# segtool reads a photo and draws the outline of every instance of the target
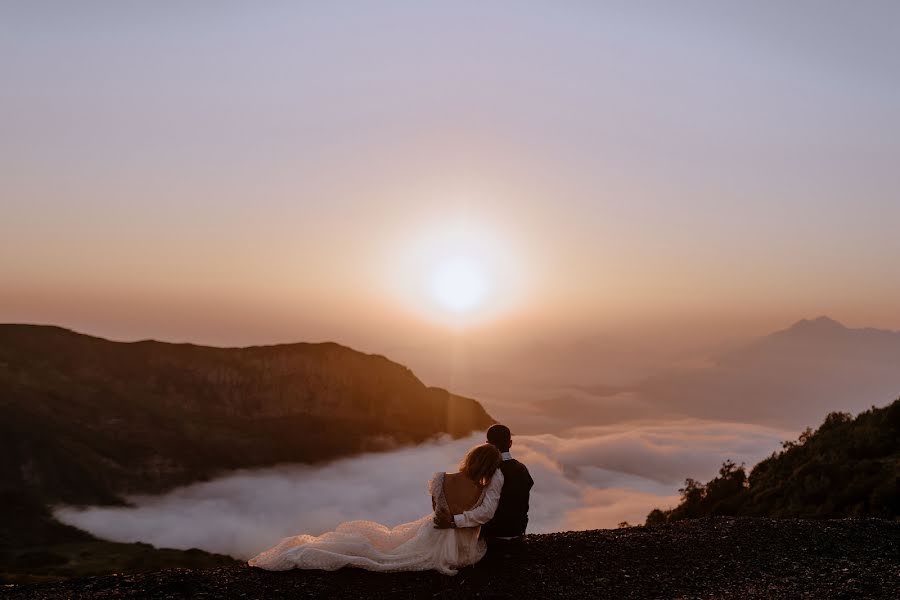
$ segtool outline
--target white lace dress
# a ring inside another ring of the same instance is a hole
[[[310,569],[335,570],[348,566],[383,572],[435,570],[448,575],[455,575],[459,568],[476,563],[484,556],[486,549],[484,541],[478,539],[480,528],[448,529],[436,529],[433,524],[433,512],[413,522],[399,525],[391,529],[372,521],[354,521],[343,523],[334,531],[318,536],[300,535],[283,539],[280,543],[251,559],[248,565],[269,570]],[[437,509],[448,507],[443,491],[444,473],[436,473],[428,483],[428,491],[434,499]],[[485,497],[483,492],[475,506],[479,506]]]

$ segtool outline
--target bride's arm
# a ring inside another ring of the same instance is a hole
[[[496,511],[499,501],[504,479],[502,472],[498,469],[494,474],[486,489],[483,501],[480,505],[472,509],[461,514],[454,515],[455,526],[459,528],[470,527],[475,527],[486,523],[492,519]]]

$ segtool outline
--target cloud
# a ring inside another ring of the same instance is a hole
[[[596,523],[607,523],[611,527],[624,521],[634,525],[643,524],[647,514],[653,508],[666,508],[677,503],[679,498],[677,494],[660,495],[622,488],[588,489],[583,498],[583,505],[566,513],[565,528],[571,530],[581,530],[594,528]]]
[[[215,480],[183,487],[161,496],[130,497],[131,507],[57,507],[56,518],[106,539],[128,542],[141,541],[160,547],[199,548],[247,559],[282,538],[299,533],[320,534],[347,520],[367,519],[391,526],[417,519],[432,510],[425,483],[435,471],[453,470],[468,448],[484,440],[478,435],[459,440],[440,439],[415,447],[358,456],[315,466],[288,466],[235,473]],[[640,524],[652,507],[667,507],[678,501],[674,492],[685,477],[710,478],[724,458],[753,463],[768,454],[787,436],[784,432],[751,425],[690,420],[676,423],[640,423],[575,429],[564,435],[516,436],[512,452],[529,467],[536,484],[532,494],[529,532],[539,532],[614,527],[623,520]]]

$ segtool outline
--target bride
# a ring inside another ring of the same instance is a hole
[[[334,531],[318,536],[300,535],[283,539],[280,543],[251,559],[248,565],[268,570],[311,569],[334,570],[347,566],[382,572],[434,570],[454,576],[459,568],[476,563],[485,555],[485,542],[479,539],[480,527],[437,529],[433,520],[438,513],[457,515],[481,506],[485,498],[485,490],[493,477],[503,477],[497,470],[502,460],[499,450],[491,444],[482,444],[471,449],[461,463],[457,473],[436,473],[428,483],[428,490],[431,495],[433,513],[391,529],[371,521],[354,521],[343,523]]]

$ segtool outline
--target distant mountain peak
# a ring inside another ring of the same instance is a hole
[[[843,324],[825,315],[812,319],[802,319],[790,327],[787,331],[801,332],[818,331],[843,331],[847,329]]]
[[[768,341],[783,342],[788,341],[805,343],[810,342],[819,343],[825,340],[832,341],[836,339],[841,339],[859,331],[848,328],[841,323],[825,315],[814,318],[801,319],[789,327],[772,333],[762,338],[763,342]]]

